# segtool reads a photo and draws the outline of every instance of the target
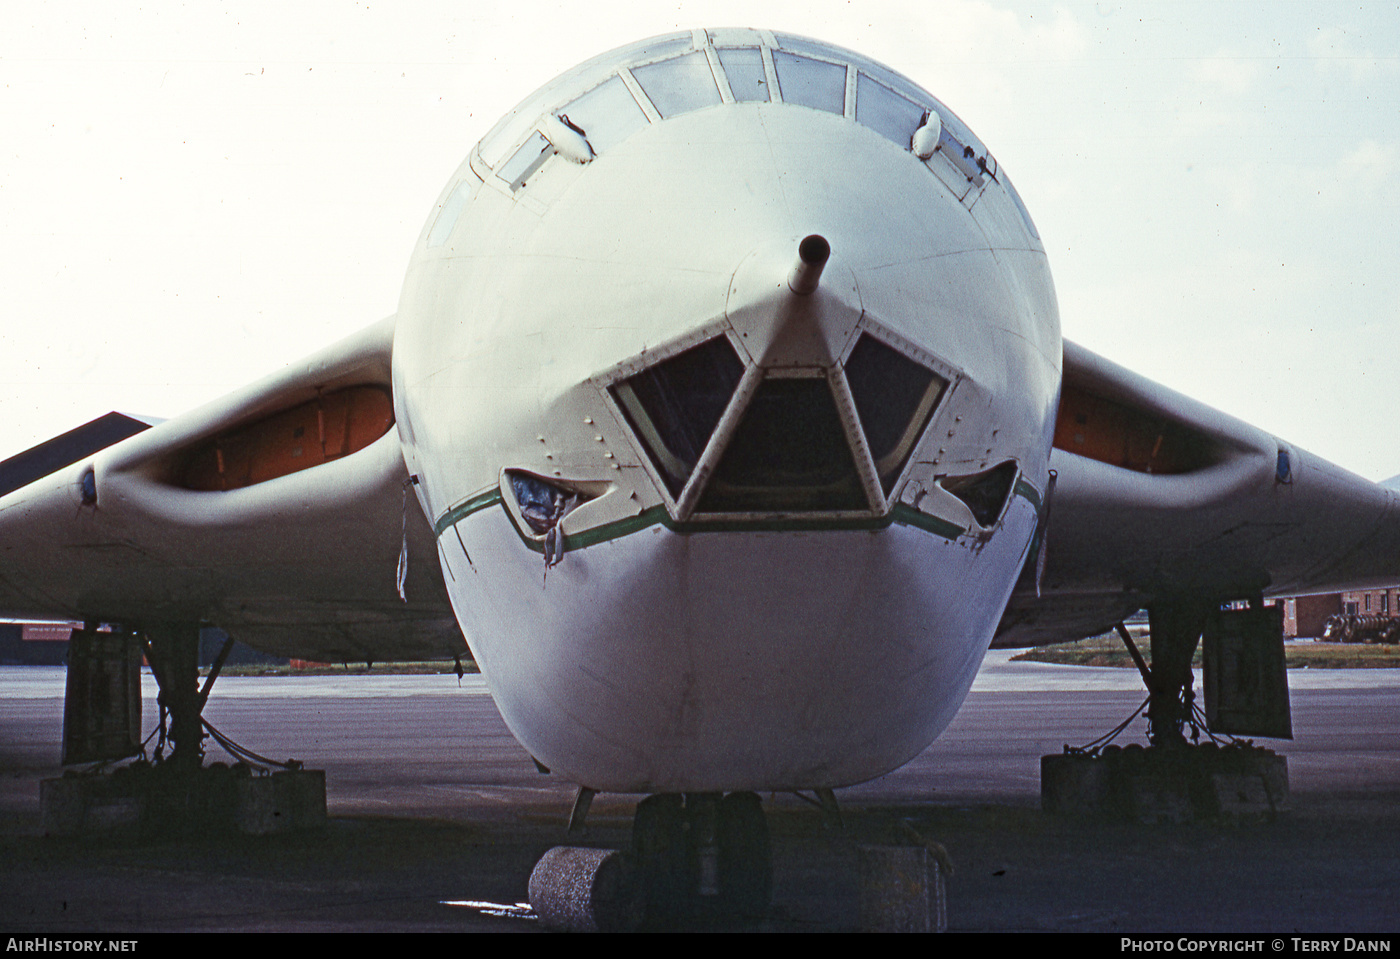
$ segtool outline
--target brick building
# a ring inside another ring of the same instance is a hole
[[[1315,638],[1322,636],[1327,617],[1338,614],[1385,616],[1400,619],[1400,588],[1377,590],[1343,592],[1285,599],[1284,633],[1286,637]]]

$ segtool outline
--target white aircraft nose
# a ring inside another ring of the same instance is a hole
[[[912,84],[848,51],[746,30],[649,41],[579,67],[509,114],[464,163],[424,231],[401,296],[392,359],[404,459],[433,518],[452,604],[509,726],[538,759],[572,781],[603,789],[648,792],[839,786],[880,774],[919,752],[948,720],[971,682],[1037,524],[1035,477],[1043,477],[1059,379],[1059,329],[1043,249],[995,162],[950,111]]]

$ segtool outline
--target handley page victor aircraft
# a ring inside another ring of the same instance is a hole
[[[4,613],[122,624],[174,649],[200,623],[213,623],[260,650],[324,661],[452,657],[471,649],[511,730],[537,762],[586,789],[649,794],[638,827],[674,836],[681,796],[736,795],[719,813],[761,832],[749,790],[829,790],[885,774],[922,751],[955,715],[989,646],[1081,638],[1148,607],[1157,643],[1195,646],[1206,611],[1232,600],[1394,581],[1400,558],[1395,495],[1063,341],[1047,259],[1032,219],[997,160],[948,108],[905,77],[840,47],[764,30],[725,29],[665,35],[598,56],[548,83],[498,123],[448,181],[415,246],[396,315],[240,392],[63,464],[0,498],[0,604]]]

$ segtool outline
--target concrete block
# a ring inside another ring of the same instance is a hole
[[[1172,823],[1185,823],[1193,821],[1196,817],[1188,782],[1179,777],[1164,773],[1157,773],[1127,777],[1127,792],[1130,801],[1132,818],[1143,824]]]
[[[252,836],[323,827],[326,821],[325,780],[323,770],[289,770],[254,778],[246,768],[233,769],[216,765],[191,772],[136,764],[103,774],[70,775],[41,782],[41,819],[44,835],[57,837],[88,836],[119,838],[238,830]]]
[[[1096,755],[1066,754],[1042,757],[1042,809],[1050,813],[1087,816],[1098,815],[1147,823],[1179,823],[1217,819],[1266,818],[1288,809],[1287,758],[1243,742],[1222,747],[1211,743],[1163,749],[1132,746],[1122,749],[1109,748]]]
[[[859,846],[861,930],[867,932],[945,932],[947,928],[946,882],[939,860],[924,846],[868,846]]]
[[[324,827],[326,820],[325,775],[322,770],[286,770],[263,776],[244,778],[236,781],[235,825],[241,833],[251,835],[263,835]]]
[[[1262,776],[1251,774],[1227,773],[1217,773],[1210,776],[1211,785],[1221,816],[1228,819],[1247,820],[1268,818],[1274,811]]]
[[[1049,813],[1079,815],[1102,815],[1110,812],[1111,792],[1110,766],[1095,757],[1076,754],[1058,754],[1041,757],[1042,810]]]
[[[608,932],[631,931],[641,923],[644,903],[636,887],[636,873],[628,856],[616,850],[578,847],[554,847],[547,851],[532,871],[528,886],[529,900],[542,925],[551,930],[575,932]]]

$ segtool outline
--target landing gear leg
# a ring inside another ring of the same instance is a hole
[[[718,794],[660,794],[640,802],[634,822],[632,850],[639,869],[649,919],[660,922],[726,918],[760,918],[765,915],[771,899],[772,877],[771,843],[760,798],[752,792],[741,792],[722,797]]]
[[[1291,737],[1282,641],[1282,610],[1264,608],[1260,597],[1254,596],[1249,610],[1220,610],[1220,599],[1182,598],[1157,603],[1149,609],[1152,665],[1147,668],[1124,625],[1117,627],[1150,689],[1147,711],[1150,748],[1106,746],[1098,744],[1042,759],[1042,806],[1047,812],[1107,814],[1145,822],[1181,822],[1212,818],[1241,819],[1271,818],[1288,803],[1286,758],[1246,741],[1218,742],[1216,732]],[[1197,714],[1191,660],[1205,634],[1206,722]],[[1194,742],[1203,729],[1211,741],[1198,745]],[[1222,690],[1237,693],[1226,707]],[[1187,743],[1186,726],[1191,725],[1191,742]]]
[[[176,623],[148,627],[148,657],[160,689],[160,703],[170,714],[173,751],[166,761],[174,767],[187,772],[197,772],[202,766],[204,755],[203,744],[204,732],[201,719],[202,705],[198,683],[199,624],[180,624]]]
[[[1153,746],[1169,748],[1186,744],[1184,730],[1191,717],[1194,697],[1191,661],[1212,608],[1212,604],[1197,602],[1158,603],[1149,609],[1152,660],[1151,671],[1150,699],[1148,708],[1149,740]]]
[[[665,928],[692,923],[760,919],[766,915],[772,891],[772,855],[766,820],[759,797],[750,791],[725,795],[714,793],[652,795],[638,804],[634,819],[630,855],[599,849],[554,847],[539,861],[530,879],[530,901],[537,914],[551,928],[570,931],[597,930],[626,931],[639,921]]]
[[[262,765],[285,767],[272,775],[253,776],[248,766],[204,765],[205,724],[201,715],[214,681],[234,642],[227,640],[201,690],[198,673],[200,627],[197,622],[148,624],[144,652],[160,687],[161,735],[153,764],[142,760],[109,773],[95,771],[41,783],[41,811],[45,832],[54,836],[126,831],[138,835],[203,834],[211,830],[263,834],[325,825],[325,773],[301,768],[299,763],[278,764],[240,748],[209,726],[210,734],[231,752]],[[122,758],[139,750],[139,658],[137,643],[120,633],[99,633],[90,628],[75,635],[79,676],[70,676],[68,700],[65,705],[65,764]],[[129,690],[115,674],[92,675],[94,659],[110,667],[129,658]],[[135,727],[130,743],[108,734],[129,722]],[[115,642],[126,646],[125,653],[87,649],[97,643],[104,647]],[[108,715],[93,705],[94,701],[112,712]],[[74,703],[74,691],[85,694]]]

